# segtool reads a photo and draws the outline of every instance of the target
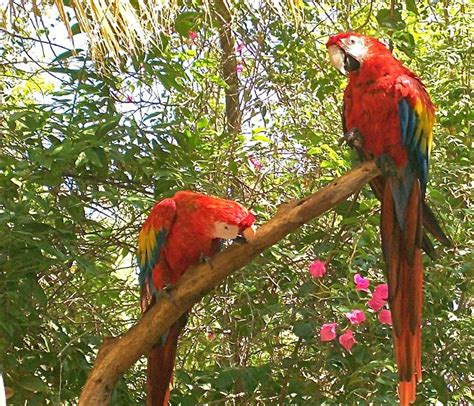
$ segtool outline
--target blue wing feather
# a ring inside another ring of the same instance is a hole
[[[147,261],[145,261],[144,265],[141,265],[139,258],[138,261],[139,267],[138,282],[141,287],[145,282],[150,281],[152,275],[152,271],[155,265],[159,259],[160,252],[166,240],[168,232],[166,229],[161,229],[156,235],[156,244],[149,257]],[[150,287],[153,287],[153,284],[150,284]]]
[[[155,287],[152,281],[152,273],[158,263],[169,233],[173,225],[176,215],[176,202],[171,198],[167,198],[157,203],[152,209],[139,234],[138,243],[137,259],[139,268],[138,279],[140,286],[144,287],[148,283],[149,289],[153,294]]]
[[[425,136],[422,128],[419,135],[417,137],[417,130],[420,126],[419,124],[420,118],[415,109],[411,107],[407,99],[403,97],[398,104],[399,108],[400,129],[401,133],[402,144],[408,148],[410,160],[410,163],[417,174],[420,180],[423,192],[425,192],[428,179],[428,172],[429,168],[428,163],[428,155],[427,151],[423,151],[421,145],[421,141]]]

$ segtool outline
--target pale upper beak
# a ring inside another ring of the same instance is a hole
[[[331,64],[341,73],[345,75],[347,74],[347,72],[344,66],[344,60],[345,56],[344,52],[339,46],[335,45],[332,45],[328,47],[328,51]]]
[[[250,241],[255,238],[256,234],[256,227],[257,226],[253,225],[243,230],[242,234],[244,238],[248,241]]]

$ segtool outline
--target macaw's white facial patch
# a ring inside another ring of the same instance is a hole
[[[214,225],[214,231],[213,236],[214,238],[229,239],[234,239],[238,236],[239,232],[239,227],[237,226],[222,222],[215,222]]]
[[[363,37],[355,36],[350,36],[341,40],[343,50],[347,54],[351,56],[356,59],[361,65],[367,55],[368,50]]]

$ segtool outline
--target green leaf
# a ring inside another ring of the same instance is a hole
[[[416,0],[406,0],[406,4],[407,10],[412,12],[418,15],[418,8],[417,10]]]
[[[75,23],[71,25],[71,31],[73,35],[76,35],[81,33],[82,32],[80,28],[80,25],[77,23]]]
[[[55,58],[54,58],[52,62],[57,62],[66,59],[70,58],[74,53],[74,51],[73,50],[69,50],[60,54]]]
[[[176,17],[175,22],[175,26],[176,30],[180,35],[184,37],[188,37],[189,31],[193,31],[196,30],[197,20],[200,14],[195,12],[183,12]]]
[[[65,208],[72,218],[78,221],[83,221],[85,218],[85,214],[83,202],[75,195],[62,195],[59,199],[60,205]]]
[[[393,37],[397,47],[408,56],[411,58],[415,58],[415,49],[416,47],[415,40],[412,34],[406,31],[399,31],[395,32]]]
[[[310,339],[314,337],[314,329],[313,325],[304,321],[296,321],[293,327],[293,332],[297,337],[305,339]]]
[[[218,377],[215,381],[215,385],[217,389],[222,390],[229,390],[233,385],[236,380],[240,374],[238,369],[234,368],[230,369],[225,369],[220,372]]]
[[[431,374],[429,378],[433,386],[436,390],[439,397],[439,400],[444,404],[448,404],[448,401],[450,397],[449,390],[445,381],[443,377],[432,374]]]
[[[376,18],[380,26],[385,29],[397,31],[395,30],[401,30],[405,28],[405,24],[402,18],[401,14],[398,10],[394,10],[393,17],[390,16],[390,9],[381,9],[377,14]]]
[[[114,116],[106,121],[100,125],[98,127],[95,133],[97,137],[102,137],[108,133],[110,131],[117,127],[121,119],[121,116]]]
[[[81,168],[85,166],[88,161],[87,155],[86,155],[85,151],[82,151],[78,156],[75,162],[76,169],[77,168]]]
[[[197,130],[201,130],[207,127],[209,123],[209,120],[205,117],[201,117],[198,121],[196,125]]]
[[[93,165],[97,167],[102,168],[103,164],[98,152],[98,150],[103,150],[99,148],[89,148],[84,151],[86,157],[88,162]]]
[[[266,137],[266,136],[261,134],[257,134],[252,137],[253,140],[258,141],[265,143],[270,143],[272,142],[270,138]]]
[[[28,377],[19,379],[18,382],[21,387],[29,391],[34,392],[43,392],[47,393],[51,391],[50,390],[46,383],[45,383],[38,377],[34,376],[30,376]]]

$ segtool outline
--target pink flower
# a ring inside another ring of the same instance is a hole
[[[331,341],[335,339],[336,337],[336,331],[337,323],[326,323],[328,324],[323,324],[320,331],[320,340],[324,342]]]
[[[238,43],[235,47],[235,52],[237,53],[241,53],[245,47],[245,44],[242,42]]]
[[[237,63],[236,66],[236,71],[237,73],[241,73],[244,69],[244,67],[242,63]]]
[[[373,295],[371,299],[368,302],[368,306],[375,311],[379,311],[385,304],[387,302],[378,296]]]
[[[352,311],[345,314],[346,316],[353,325],[357,325],[363,323],[366,319],[365,313],[361,310],[352,310]]]
[[[377,286],[376,286],[372,295],[372,297],[368,302],[368,306],[374,310],[375,311],[379,311],[385,304],[388,298],[388,285],[386,284],[381,284]]]
[[[129,95],[127,95],[126,98],[127,102],[133,102],[133,96]]]
[[[188,33],[188,37],[191,42],[194,43],[197,38],[198,38],[198,34],[197,33],[193,31],[189,31]]]
[[[206,337],[208,341],[212,341],[216,338],[216,334],[213,332],[208,332]]]
[[[347,330],[346,332],[339,337],[339,342],[346,350],[350,352],[353,345],[357,343],[351,330]]]
[[[391,311],[386,309],[384,309],[378,313],[378,321],[379,319],[380,323],[385,324],[392,325],[392,318]]]
[[[373,297],[377,297],[385,301],[388,299],[388,285],[386,284],[381,284],[377,286],[376,286],[373,293]]]
[[[309,271],[312,277],[315,278],[319,278],[323,276],[326,272],[326,268],[325,263],[326,262],[316,259],[310,264],[309,269]]]
[[[253,155],[249,155],[248,157],[249,161],[252,165],[256,171],[261,171],[263,168],[263,166],[259,160]]]
[[[356,290],[368,292],[368,287],[370,283],[368,279],[365,278],[359,274],[356,274],[354,277],[354,282],[356,285]]]

